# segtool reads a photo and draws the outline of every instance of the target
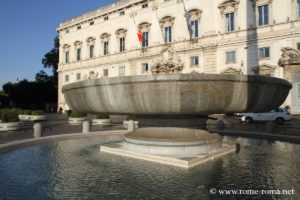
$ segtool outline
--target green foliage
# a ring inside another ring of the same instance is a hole
[[[36,72],[35,78],[36,82],[48,82],[53,80],[53,77],[48,75],[47,74],[45,71],[41,70],[37,73]]]
[[[10,111],[15,112],[19,115],[22,114],[23,114],[23,110],[19,108],[11,108]]]
[[[0,91],[0,108],[8,105],[9,104],[9,100],[8,96],[4,91]]]
[[[109,119],[109,115],[107,114],[100,113],[96,115],[96,119]]]
[[[32,110],[23,110],[23,115],[31,115],[32,114]]]
[[[18,114],[15,110],[11,109],[10,110],[8,109],[2,109],[0,118],[3,123],[10,122],[18,122],[19,120]]]
[[[126,120],[131,120],[135,121],[136,119],[136,115],[127,115]]]
[[[69,116],[72,118],[77,118],[86,117],[86,114],[85,113],[75,112],[77,111],[72,111],[71,115]]]
[[[31,114],[34,116],[43,115],[46,114],[41,110],[34,110],[34,112],[33,110]]]
[[[59,60],[59,38],[57,35],[54,39],[54,46],[49,52],[45,54],[43,59],[42,60],[42,64],[43,64],[45,68],[52,68],[53,76],[54,81],[55,79],[55,84],[57,87],[57,72]]]

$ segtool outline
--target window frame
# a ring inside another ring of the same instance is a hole
[[[199,67],[199,56],[191,56],[190,59],[190,66],[191,68],[195,67]]]
[[[149,64],[147,63],[142,63],[141,68],[141,72],[144,73],[148,73],[149,71]]]
[[[77,81],[81,80],[81,73],[77,73],[76,75],[76,79]]]
[[[65,82],[69,82],[70,80],[70,79],[69,75],[65,75]]]
[[[119,52],[125,52],[125,37],[120,37],[119,40]]]
[[[67,51],[65,53],[65,63],[69,63],[69,59],[70,53],[71,52]]]
[[[270,7],[269,3],[265,3],[267,4],[262,4],[257,6],[258,18],[258,26],[264,26],[269,25],[270,21]],[[267,14],[266,16],[265,10],[264,8],[266,7],[267,5]],[[261,11],[262,11],[260,14],[260,8],[262,8]],[[267,18],[264,17],[267,16]]]
[[[235,31],[235,12],[227,12],[229,13],[225,13],[225,28],[226,32],[231,32]]]
[[[192,31],[191,38],[198,38],[199,36],[199,20],[192,20],[191,23],[191,29]]]
[[[143,35],[142,47],[145,48],[147,48],[149,45],[149,33],[150,32],[146,31],[142,33]]]
[[[90,44],[92,45],[89,45],[89,57],[90,59],[94,58],[94,48],[95,50],[94,46],[95,48],[94,44]]]
[[[77,61],[81,61],[81,48],[77,48],[76,51],[76,59]]]
[[[269,47],[260,47],[262,48],[258,48],[258,58],[261,59],[270,59],[271,57],[271,48]],[[265,52],[268,52],[268,56],[266,56],[267,53]],[[269,51],[266,51],[267,50]]]
[[[142,3],[142,9],[144,9],[148,7],[148,3],[144,3],[143,5]]]
[[[225,52],[226,65],[227,64],[232,63],[236,63],[237,58],[236,55],[236,51],[229,51]]]
[[[109,41],[104,41],[103,44],[103,55],[108,55],[109,53]]]
[[[108,77],[109,75],[109,70],[107,69],[103,69],[103,77]]]
[[[165,27],[164,28],[164,40],[166,44],[168,43],[172,43],[172,26],[167,26]]]

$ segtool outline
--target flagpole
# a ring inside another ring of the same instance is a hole
[[[132,11],[132,7],[131,6],[131,11],[130,16],[133,20],[134,25],[137,29],[135,30],[139,31],[139,29],[136,24],[135,17],[134,18],[135,12]],[[142,45],[142,41],[140,41],[139,36],[139,32],[138,33],[138,38],[140,45]]]
[[[190,22],[189,22],[191,17],[187,11],[186,8],[184,0],[182,0],[184,11],[185,12],[184,17],[185,17],[188,28],[190,39],[192,39],[192,33],[191,26]]]
[[[158,21],[159,24],[159,19],[158,15],[156,11],[156,7],[154,7],[159,5],[156,3],[156,0],[152,1],[156,4],[153,6],[153,9],[155,13],[156,17]],[[163,43],[165,43],[164,38],[163,30],[160,30],[162,38]],[[159,28],[161,29],[160,26]]]

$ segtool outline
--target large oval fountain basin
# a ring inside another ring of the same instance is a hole
[[[291,88],[291,84],[285,80],[277,78],[261,76],[233,75],[212,74],[181,74],[177,75],[152,75],[132,76],[86,80],[65,85],[62,89],[66,101],[70,108],[74,110],[89,113],[131,114],[149,115],[150,114],[175,115],[184,114],[203,114],[245,112],[268,111],[276,108],[282,104],[286,98]]]

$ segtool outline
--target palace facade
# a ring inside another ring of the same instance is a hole
[[[160,55],[167,49],[183,66],[182,73],[217,73],[254,74],[284,78],[292,82],[293,88],[284,106],[290,106],[293,113],[300,113],[300,57],[299,53],[300,45],[300,0],[187,0],[122,0],[112,4],[95,10],[61,23],[58,29],[60,42],[60,56],[58,72],[59,80],[58,106],[65,110],[69,109],[61,92],[62,85],[87,79],[150,74],[154,72],[152,68]],[[138,34],[139,30],[143,38],[139,41]]]

